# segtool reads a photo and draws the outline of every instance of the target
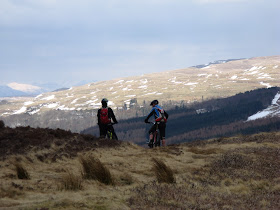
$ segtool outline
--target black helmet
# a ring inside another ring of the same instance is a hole
[[[107,103],[108,101],[108,99],[107,98],[103,98],[101,101],[101,103]]]
[[[158,100],[153,100],[150,104],[151,107],[153,104],[157,105],[159,103]]]

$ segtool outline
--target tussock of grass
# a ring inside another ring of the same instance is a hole
[[[59,187],[60,190],[69,190],[73,191],[82,190],[83,188],[82,183],[82,179],[78,176],[75,175],[70,172],[67,173],[67,174],[63,176],[60,184]]]
[[[28,172],[21,163],[14,163],[15,168],[18,180],[19,179],[30,179],[30,176]]]
[[[166,166],[166,164],[162,161],[155,158],[152,159],[152,160],[154,164],[153,169],[154,173],[155,172],[157,179],[158,182],[161,183],[173,183],[177,182],[175,180],[174,174],[170,167]]]
[[[91,156],[81,156],[80,158],[80,162],[82,165],[83,170],[82,172],[83,178],[87,179],[91,179],[96,180],[104,184],[109,185],[113,185],[114,183],[113,177],[112,176],[110,172],[98,158]]]

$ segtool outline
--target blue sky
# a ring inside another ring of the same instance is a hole
[[[155,0],[34,0],[0,0],[0,85],[11,82],[28,83],[35,83],[74,81],[88,80],[86,81],[102,80],[182,68],[210,62],[215,60],[235,58],[247,58],[261,56],[280,55],[280,0]]]

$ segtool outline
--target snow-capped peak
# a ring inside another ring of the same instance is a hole
[[[32,93],[39,91],[42,88],[40,87],[28,84],[22,84],[14,82],[12,83],[7,84],[7,86],[15,90],[18,90],[23,92]]]

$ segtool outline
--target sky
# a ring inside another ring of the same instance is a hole
[[[280,0],[274,0],[0,0],[0,85],[14,82],[31,84],[38,83],[62,83],[66,81],[78,82],[83,81],[99,81],[163,71],[185,68],[218,60],[280,55]]]

